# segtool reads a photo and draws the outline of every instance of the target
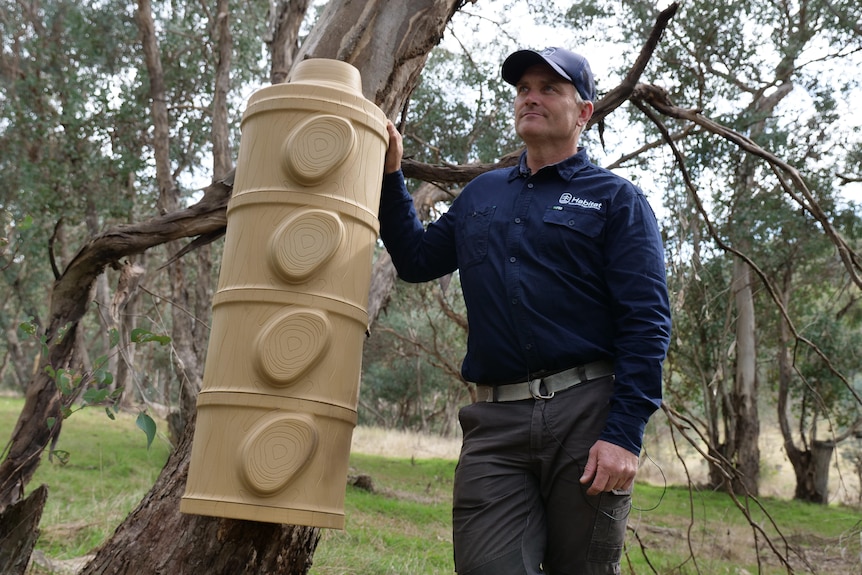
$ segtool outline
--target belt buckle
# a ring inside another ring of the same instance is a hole
[[[555,394],[552,390],[548,395],[544,395],[541,393],[540,386],[542,382],[542,378],[538,378],[530,381],[529,386],[529,391],[532,397],[536,399],[548,400],[554,397]]]

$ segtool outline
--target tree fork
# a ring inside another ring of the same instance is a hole
[[[206,572],[238,574],[307,573],[319,538],[319,529],[179,514],[178,503],[185,488],[194,422],[193,418],[186,426],[181,440],[153,488],[135,511],[118,528],[82,573],[115,574]],[[457,0],[414,0],[397,4],[396,10],[382,2],[357,3],[346,0],[337,0],[330,3],[304,46],[304,56],[335,58],[356,64],[362,74],[364,91],[388,114],[400,109],[415,85],[429,52],[439,41],[449,20],[462,3]],[[86,301],[81,285],[90,285],[107,264],[120,258],[117,236],[133,241],[141,251],[178,237],[217,236],[226,225],[225,210],[232,186],[227,178],[208,187],[200,204],[178,213],[204,218],[209,225],[201,228],[198,221],[170,214],[150,221],[150,227],[161,233],[163,241],[150,242],[153,238],[123,235],[130,229],[115,230],[115,235],[99,236],[110,257],[97,249],[82,250],[58,283],[80,264],[91,271],[74,284],[79,298]],[[351,27],[358,19],[352,12],[362,4],[365,27]],[[402,38],[396,46],[389,45],[390,38]],[[354,52],[344,52],[344,45],[354,46]],[[361,37],[361,41],[347,42],[350,36]],[[405,28],[411,33],[402,35]]]

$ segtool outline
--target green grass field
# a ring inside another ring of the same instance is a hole
[[[27,487],[27,494],[41,484],[47,485],[49,493],[40,528],[42,532],[36,547],[50,557],[69,558],[86,554],[103,541],[137,504],[153,484],[169,454],[170,447],[163,437],[157,437],[148,451],[146,436],[135,424],[135,414],[118,414],[112,422],[102,408],[94,407],[76,412],[65,421],[56,448],[68,453],[68,461],[63,465],[56,456],[51,462],[45,454],[34,478]],[[22,399],[2,397],[0,401],[0,435],[4,444],[10,437],[23,403]]]
[[[350,475],[367,475],[373,480],[373,491],[348,486],[345,505],[346,525],[344,531],[324,530],[314,558],[312,575],[429,575],[453,573],[450,500],[455,461],[448,459],[414,459],[352,453]],[[121,414],[112,422],[99,407],[76,412],[65,424],[57,448],[70,453],[66,465],[44,459],[28,491],[43,483],[49,487],[49,497],[41,525],[42,534],[36,548],[56,560],[83,556],[108,537],[154,483],[171,449],[162,436],[147,450],[145,434],[135,426],[135,414]],[[684,488],[637,484],[623,573],[701,574],[789,573],[770,549],[764,537],[756,534],[727,495]],[[766,498],[762,500],[772,520],[749,500],[754,521],[791,560],[793,572],[832,575],[862,574],[862,511],[844,506],[823,506]],[[23,403],[22,398],[0,398],[0,434],[9,438]],[[783,540],[770,525],[773,520],[781,528]]]

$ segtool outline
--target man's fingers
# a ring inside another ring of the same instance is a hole
[[[592,496],[612,489],[609,485],[610,477],[604,471],[600,465],[591,484],[587,491],[587,494]]]

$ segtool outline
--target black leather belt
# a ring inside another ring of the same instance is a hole
[[[613,362],[605,360],[577,366],[545,377],[523,382],[493,386],[489,385],[476,385],[477,402],[506,402],[523,400],[532,398],[537,399],[550,399],[557,393],[587,381],[613,375]]]

